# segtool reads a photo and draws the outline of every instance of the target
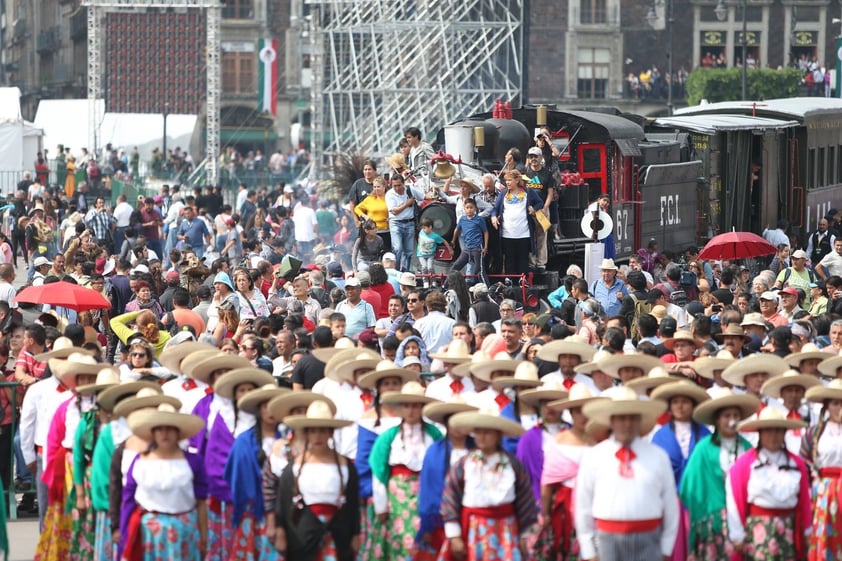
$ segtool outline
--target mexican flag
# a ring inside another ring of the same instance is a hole
[[[258,44],[258,55],[259,59],[258,64],[258,95],[259,111],[276,115],[277,111],[278,54],[278,39],[262,38]]]

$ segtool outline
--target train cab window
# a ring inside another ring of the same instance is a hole
[[[819,147],[818,152],[817,171],[816,178],[817,182],[816,186],[819,187],[823,186],[827,184],[825,180],[825,147]]]
[[[807,188],[811,189],[816,187],[815,178],[815,170],[816,150],[813,148],[808,149],[807,168]]]
[[[584,173],[597,173],[601,171],[601,161],[602,163],[601,152],[597,149],[582,149],[582,167],[581,171]]]
[[[569,144],[570,142],[570,134],[565,132],[553,133],[552,143],[559,153],[559,161],[568,161],[570,158],[570,152],[571,148]]]

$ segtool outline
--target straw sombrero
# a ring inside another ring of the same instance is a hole
[[[209,344],[192,341],[188,341],[174,345],[167,345],[158,358],[158,362],[167,369],[176,374],[181,374],[182,370],[181,366],[186,357],[191,356],[195,353],[210,351],[215,351],[219,350]]]
[[[551,380],[544,383],[539,387],[521,392],[518,396],[520,401],[532,407],[538,408],[542,402],[552,402],[565,399],[570,394],[558,380]],[[532,363],[523,363],[527,365]],[[574,384],[574,386],[583,384]]]
[[[751,337],[745,334],[743,328],[738,324],[732,323],[727,326],[725,330],[713,336],[713,337],[717,343],[722,344],[726,336],[742,337],[744,344],[751,341]]]
[[[468,370],[474,377],[487,383],[492,383],[491,376],[494,372],[505,372],[514,373],[523,360],[512,360],[506,352],[501,352],[494,356],[494,358],[485,358],[476,362],[472,359]],[[507,378],[513,378],[510,374]]]
[[[764,354],[753,354],[735,361],[722,372],[722,378],[729,383],[735,386],[744,386],[744,380],[745,376],[753,373],[760,372],[767,373],[770,378],[782,375],[785,372],[790,369],[789,365],[781,358],[776,355],[762,353]]]
[[[235,390],[238,385],[246,383],[253,384],[255,388],[261,388],[266,385],[273,384],[277,387],[274,377],[267,371],[253,366],[249,365],[250,366],[237,368],[228,371],[221,375],[216,381],[214,385],[214,393],[224,398],[233,399]]]
[[[521,360],[516,366],[513,376],[502,376],[495,379],[491,382],[494,389],[498,391],[508,387],[525,388],[536,388],[542,385],[539,376],[538,368],[534,363]]]
[[[658,418],[667,408],[666,402],[659,400],[641,400],[633,389],[626,387],[617,387],[611,399],[590,401],[584,405],[582,409],[583,414],[591,421],[606,426],[611,427],[611,417],[617,415],[640,415],[642,419],[640,435],[648,434],[654,427]]]
[[[211,357],[219,357],[225,355],[220,350],[213,348],[208,348],[207,350],[197,351],[192,353],[180,360],[179,372],[188,378],[194,378],[193,372],[198,364]]]
[[[739,409],[741,419],[745,419],[755,413],[760,406],[760,401],[757,397],[747,394],[736,394],[727,388],[716,388],[711,399],[698,405],[693,412],[693,419],[699,423],[706,425],[715,425],[717,413],[721,410],[727,408],[735,407]]]
[[[454,414],[450,419],[448,423],[448,427],[472,431],[479,429],[483,429],[499,431],[505,436],[514,437],[521,436],[526,430],[518,423],[509,419],[502,417],[497,409],[491,408],[479,410],[475,412],[465,412]]]
[[[138,390],[134,397],[128,398],[117,403],[113,408],[112,417],[115,418],[126,417],[133,412],[141,409],[150,408],[156,408],[163,403],[169,404],[177,410],[182,407],[181,401],[174,397],[161,394],[160,388],[145,387]]]
[[[438,359],[445,363],[455,364],[459,364],[470,361],[472,357],[470,350],[465,342],[461,339],[454,339],[448,343],[446,351],[442,353],[430,353],[428,356],[433,359]]]
[[[605,350],[598,350],[593,356],[590,362],[583,363],[575,367],[575,372],[590,375],[601,370],[599,362],[613,356],[612,353]]]
[[[403,154],[399,152],[385,158],[386,163],[391,167],[397,171],[400,172],[408,168]]]
[[[696,359],[692,364],[694,371],[700,376],[707,379],[714,379],[714,372],[724,370],[736,360],[730,351],[725,350],[721,350],[714,356],[709,356]]]
[[[404,384],[400,392],[388,392],[381,397],[381,403],[388,405],[395,405],[419,403],[427,404],[437,401],[433,398],[426,396],[424,388],[418,381],[411,381]]]
[[[320,361],[327,363],[332,359],[336,357],[339,351],[357,349],[356,343],[351,339],[347,337],[344,337],[336,341],[335,345],[331,347],[320,348],[311,350],[310,354]]]
[[[662,367],[664,363],[656,357],[641,353],[629,354],[614,354],[604,358],[598,362],[598,370],[599,370],[615,379],[619,379],[619,369],[625,367],[638,368],[642,370],[645,377],[653,368]]]
[[[274,419],[281,420],[290,415],[291,411],[302,407],[306,409],[309,405],[315,401],[321,401],[326,402],[334,415],[336,411],[336,407],[333,401],[323,395],[307,390],[303,390],[284,393],[275,397],[270,400],[267,406],[270,413]]]
[[[162,403],[155,409],[145,409],[136,411],[128,415],[128,423],[130,428],[135,435],[146,440],[152,440],[153,429],[160,427],[174,427],[178,429],[181,439],[190,438],[203,429],[205,422],[202,418],[191,414],[179,413],[174,406],[168,403]]]
[[[466,362],[453,366],[450,371],[451,376],[460,378],[472,373],[472,368],[476,365],[492,360],[492,359],[488,354],[483,351],[476,351],[469,362]]]
[[[81,395],[95,394],[106,389],[120,384],[120,375],[119,370],[112,366],[101,365],[101,368],[97,374],[96,381],[92,384],[81,385],[76,387],[76,392]]]
[[[311,403],[307,408],[306,414],[302,415],[294,415],[288,416],[283,419],[283,423],[292,430],[298,430],[310,428],[325,428],[336,429],[346,427],[354,423],[353,421],[334,418],[334,413],[329,404],[320,400]]]
[[[797,369],[800,365],[801,361],[806,360],[817,359],[821,361],[834,357],[834,354],[822,350],[816,345],[812,343],[805,343],[802,347],[800,352],[790,354],[783,358],[790,366]]]
[[[659,386],[672,383],[681,379],[680,377],[671,375],[664,367],[660,366],[651,370],[647,376],[631,380],[625,383],[624,386],[633,390],[639,394],[644,395],[650,390]]]
[[[769,397],[780,398],[782,389],[788,386],[796,386],[804,388],[805,390],[823,384],[816,376],[801,374],[795,370],[788,370],[780,376],[767,380],[761,387],[760,393]]]
[[[106,365],[99,363],[89,354],[73,353],[65,359],[53,358],[48,361],[50,369],[63,385],[69,389],[74,389],[76,386],[76,380],[79,375],[97,375]]]
[[[469,189],[471,194],[476,194],[480,192],[480,187],[476,185],[476,184],[472,179],[468,178],[460,178],[455,181],[457,185],[461,187],[466,185]]]
[[[367,349],[353,349],[357,352],[352,352],[343,355],[344,360],[340,362],[335,362],[332,358],[325,367],[325,377],[339,383],[347,382],[351,385],[356,385],[357,381],[354,376],[354,371],[363,370],[367,373],[375,369],[382,360],[382,357],[375,352]]]
[[[672,398],[680,396],[686,397],[698,405],[710,399],[710,395],[700,386],[688,380],[678,380],[668,384],[661,385],[655,388],[650,395],[651,400],[659,399],[668,403]]]
[[[459,395],[454,395],[447,401],[439,401],[430,403],[425,406],[422,411],[423,416],[435,423],[441,424],[445,424],[445,420],[450,416],[459,413],[473,411],[477,411],[477,407],[470,405]]]
[[[373,371],[366,373],[359,377],[357,384],[360,388],[367,389],[375,389],[379,381],[385,378],[392,377],[397,377],[401,379],[401,386],[410,381],[419,381],[418,375],[415,371],[404,368],[399,368],[391,360],[381,360]]]
[[[75,347],[69,338],[63,336],[56,339],[53,344],[52,350],[34,355],[34,359],[39,362],[47,362],[52,359],[65,359],[72,354],[76,353],[89,355],[93,356],[92,352],[81,347]]]
[[[671,351],[672,351],[674,347],[674,343],[677,341],[686,341],[692,343],[697,349],[703,344],[694,337],[690,331],[681,330],[676,332],[672,338],[665,339],[663,342],[664,347]]]
[[[105,389],[98,394],[97,401],[99,407],[108,411],[112,411],[125,396],[134,396],[140,391],[145,388],[154,390],[157,395],[161,393],[161,387],[156,383],[148,381],[132,381],[118,384]]]
[[[806,399],[811,402],[822,403],[826,400],[842,400],[842,378],[835,378],[829,382],[827,386],[820,385],[809,388],[806,393]]]
[[[256,369],[249,360],[241,356],[218,352],[219,353],[207,357],[195,364],[190,370],[190,377],[207,384],[211,384],[210,378],[213,373],[222,371],[224,374],[236,369]],[[262,371],[270,376],[269,372]]]
[[[561,355],[574,355],[579,356],[582,362],[587,362],[591,360],[596,352],[594,348],[578,340],[569,337],[563,340],[553,341],[545,345],[538,351],[537,356],[540,359],[554,364],[558,364],[558,357]]]
[[[831,355],[820,363],[817,368],[820,373],[825,376],[831,378],[835,378],[841,373],[837,372],[842,368],[842,354],[837,355]]]
[[[756,419],[741,422],[738,427],[741,432],[752,432],[767,429],[798,429],[807,427],[807,423],[799,420],[787,419],[782,411],[775,407],[765,407],[759,413]]]
[[[292,392],[288,389],[279,387],[273,378],[273,381],[262,386],[257,389],[250,391],[237,402],[238,409],[250,414],[257,415],[259,409],[261,404],[281,395]]]
[[[571,387],[567,398],[550,402],[548,405],[551,409],[560,411],[566,409],[581,408],[587,403],[597,400],[607,400],[604,397],[594,396],[590,389],[584,384],[577,383]]]

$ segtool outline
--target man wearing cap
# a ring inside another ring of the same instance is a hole
[[[617,561],[643,561],[668,560],[674,548],[680,514],[672,469],[669,458],[663,450],[639,436],[649,432],[658,416],[666,409],[663,401],[640,401],[632,389],[624,388],[611,400],[588,402],[582,410],[589,419],[612,428],[612,436],[585,452],[579,467],[575,492],[575,525],[580,547],[580,558],[584,560]]]
[[[352,277],[346,280],[345,291],[346,289],[346,299],[338,303],[335,309],[335,313],[340,313],[344,315],[346,319],[346,336],[353,337],[359,335],[364,329],[375,326],[376,320],[374,310],[371,304],[361,299],[361,295],[362,289],[360,281],[356,277]]]
[[[401,272],[396,269],[397,260],[396,255],[392,252],[387,252],[382,255],[381,262],[385,270],[389,282],[392,286],[395,294],[400,294],[401,292],[400,282]]]
[[[781,303],[779,314],[786,318],[788,323],[792,322],[794,314],[802,309],[798,305],[799,292],[794,288],[789,286],[779,291]]]
[[[398,267],[402,271],[410,271],[412,258],[415,252],[415,215],[417,207],[417,200],[424,200],[424,193],[415,191],[413,185],[407,186],[403,177],[399,174],[393,174],[391,178],[392,189],[386,192],[385,199],[389,216],[388,221],[391,240]]]
[[[778,299],[776,293],[771,291],[766,291],[761,294],[759,301],[760,312],[764,321],[771,324],[775,327],[781,327],[786,325],[790,322],[788,319],[779,313]]]
[[[527,162],[525,174],[526,187],[536,191],[544,203],[543,208],[538,211],[543,213],[549,219],[551,226],[549,230],[545,231],[541,228],[535,228],[536,251],[535,255],[530,256],[530,264],[534,269],[542,271],[546,268],[547,258],[547,234],[554,235],[558,222],[556,195],[556,183],[550,170],[545,167],[541,148],[535,146],[528,149]]]
[[[40,286],[44,284],[44,280],[46,277],[52,264],[45,256],[38,256],[34,262],[34,273],[32,282],[32,286]]]
[[[815,273],[806,267],[808,256],[806,252],[802,250],[797,250],[792,253],[791,258],[792,266],[785,268],[777,275],[775,286],[778,288],[790,287],[803,289],[807,295],[805,302],[808,306],[810,301],[809,292],[809,285],[816,280]]]

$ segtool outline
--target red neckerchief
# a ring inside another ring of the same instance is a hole
[[[620,462],[619,472],[621,477],[626,478],[633,478],[634,474],[631,463],[636,457],[636,455],[629,445],[622,445],[615,454]]]
[[[191,378],[187,378],[181,385],[181,386],[184,391],[189,391],[196,388],[198,386],[195,380]]]
[[[457,379],[457,380],[452,381],[449,386],[451,389],[454,395],[460,394],[464,388],[464,383],[463,385],[462,381]]]
[[[494,399],[498,405],[501,411],[508,405],[511,403],[510,398],[503,393],[501,391]]]

